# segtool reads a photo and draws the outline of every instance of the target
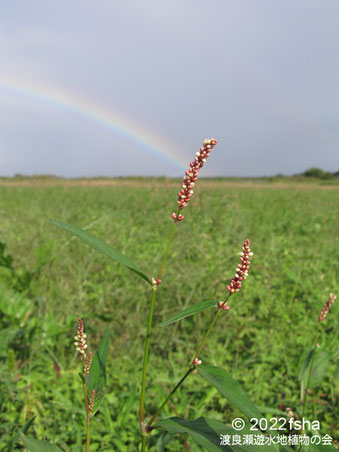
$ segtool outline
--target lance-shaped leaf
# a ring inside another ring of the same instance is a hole
[[[311,363],[313,359],[313,356],[316,351],[316,347],[312,347],[310,350],[302,355],[302,360],[300,365],[299,374],[299,380],[307,380],[310,368]]]
[[[151,282],[147,275],[140,270],[131,260],[123,255],[113,247],[109,245],[101,239],[86,231],[82,229],[75,226],[58,221],[50,220],[51,223],[60,228],[72,234],[91,247],[97,251],[123,265],[132,271],[137,274],[145,280],[151,285]]]
[[[92,412],[92,416],[98,410],[104,397],[106,388],[106,366],[108,354],[109,344],[109,332],[107,329],[96,353],[93,358],[90,366],[90,370],[89,374],[85,377],[85,381],[87,389],[87,394],[89,401],[93,390],[95,391],[94,404]]]
[[[62,452],[62,448],[61,450],[58,446],[52,444],[47,441],[41,441],[28,436],[22,435],[22,439],[26,448],[27,448],[32,452]]]
[[[254,418],[259,419],[263,417],[260,412],[251,401],[238,382],[235,381],[227,372],[220,368],[213,366],[197,366],[198,372],[218,390],[232,405],[236,407],[249,418]]]
[[[169,319],[160,323],[160,326],[164,326],[175,322],[199,312],[203,311],[217,305],[218,304],[220,300],[206,300],[208,301],[203,301],[192,306],[186,309],[185,309],[169,318]]]
[[[318,350],[317,347],[313,347],[309,352],[305,352],[302,357],[301,362],[299,373],[299,377],[304,387],[309,389],[314,387],[316,384],[320,383],[325,376],[333,358],[333,353]]]
[[[334,352],[318,351],[314,356],[314,357],[310,379],[308,388],[312,388],[321,382],[326,375],[334,357]]]
[[[213,452],[229,452],[254,451],[277,452],[277,449],[271,445],[232,445],[232,436],[237,436],[245,434],[254,434],[250,429],[250,425],[246,424],[242,430],[240,431],[234,429],[217,421],[204,417],[200,417],[194,420],[188,420],[177,417],[172,417],[158,422],[156,427],[161,427],[168,431],[170,434],[183,433],[188,433],[197,444],[206,448],[206,450]],[[230,437],[230,446],[225,441],[223,444],[223,435]]]

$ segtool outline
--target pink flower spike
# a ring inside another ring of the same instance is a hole
[[[79,316],[78,321],[77,335],[73,338],[75,339],[74,345],[76,346],[76,350],[79,352],[81,361],[85,363],[87,358],[86,351],[86,350],[88,346],[86,342],[86,335],[84,332],[84,327],[82,319]]]
[[[335,295],[331,293],[328,300],[327,301],[322,309],[318,318],[318,322],[323,322],[330,309],[332,304],[336,298],[336,296]]]
[[[89,374],[91,363],[91,357],[92,353],[90,351],[88,354],[87,361],[84,367],[84,371],[83,372],[85,376]]]
[[[239,291],[242,285],[242,281],[246,279],[248,275],[248,271],[250,267],[249,257],[254,255],[250,251],[250,243],[249,239],[246,239],[243,246],[242,252],[239,253],[241,263],[237,265],[236,272],[234,277],[230,279],[231,284],[226,287],[230,295]]]
[[[92,391],[90,402],[89,405],[89,412],[91,413],[93,411],[95,396],[95,390]]]
[[[191,162],[189,166],[189,170],[186,170],[185,173],[184,181],[181,186],[182,188],[178,195],[178,205],[180,210],[187,206],[193,192],[194,183],[197,179],[199,171],[205,163],[208,156],[209,156],[210,152],[217,143],[217,140],[213,139],[204,139],[203,145],[200,149],[200,152],[197,152],[193,162]],[[174,218],[172,214],[173,219],[176,221],[182,221],[183,217]]]

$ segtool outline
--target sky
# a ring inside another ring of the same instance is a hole
[[[68,177],[95,176],[181,176],[206,138],[215,138],[219,141],[201,172],[202,176],[256,176],[299,173],[313,166],[329,171],[339,171],[339,0],[123,0],[60,0],[56,2],[45,0],[0,0],[0,176],[51,174]]]

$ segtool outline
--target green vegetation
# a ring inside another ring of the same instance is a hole
[[[308,177],[320,179],[330,179],[336,177],[337,177],[337,173],[335,173],[327,172],[319,168],[313,167],[304,172],[303,175],[306,177]]]
[[[0,186],[0,241],[8,246],[0,250],[0,451],[9,451],[24,448],[19,433],[23,430],[33,437],[48,440],[64,450],[77,452],[81,450],[85,420],[79,377],[80,365],[73,345],[78,315],[82,316],[94,351],[104,335],[94,332],[109,329],[111,338],[107,374],[107,391],[98,416],[92,420],[92,451],[136,451],[138,446],[138,406],[145,328],[149,307],[149,288],[141,278],[89,248],[48,222],[52,218],[86,229],[121,251],[149,275],[155,275],[172,227],[171,213],[175,210],[178,183],[164,179],[115,180],[111,185],[48,180],[22,186],[9,182]],[[320,329],[317,318],[330,292],[337,293],[339,193],[334,185],[326,186],[325,181],[302,183],[259,181],[200,180],[196,193],[185,213],[185,221],[179,225],[157,297],[147,383],[148,393],[147,415],[152,414],[182,375],[182,369],[191,362],[197,347],[214,314],[208,310],[166,326],[159,325],[179,311],[203,300],[216,300],[225,298],[227,281],[233,274],[244,239],[249,237],[254,255],[249,276],[241,292],[232,297],[228,314],[217,324],[200,357],[205,365],[221,367],[240,383],[255,405],[269,417],[282,415],[287,406],[300,413],[300,363],[312,348],[318,329],[323,362],[313,368],[319,369],[308,395],[305,418],[320,421],[322,435],[335,436],[337,392],[335,354],[338,325],[336,302]],[[196,372],[187,379],[161,417],[178,416],[193,419],[204,416],[226,424],[241,413],[234,408]],[[173,438],[162,430],[150,437],[151,451],[200,450],[191,439]]]

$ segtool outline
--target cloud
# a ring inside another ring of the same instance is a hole
[[[85,175],[173,174],[178,170],[135,142],[98,124],[34,99],[18,99],[18,95],[1,88],[1,77],[17,79],[25,86],[30,79],[38,86],[51,85],[56,90],[72,91],[76,96],[117,112],[160,136],[164,142],[174,143],[175,149],[188,164],[204,138],[214,136],[220,140],[215,156],[203,170],[209,175],[255,175],[298,172],[317,162],[323,169],[332,169],[338,166],[336,154],[339,146],[339,137],[333,130],[339,119],[339,92],[337,88],[339,65],[337,55],[339,3],[310,0],[275,2],[263,0],[257,2],[219,1],[156,2],[152,0],[141,2],[100,1],[96,3],[59,1],[55,3],[41,1],[21,2],[19,8],[8,2],[4,4],[0,21],[0,49],[1,55],[0,95],[5,101],[0,104],[1,130],[1,172],[51,172],[67,175]],[[111,151],[118,142],[119,160],[113,160]]]

